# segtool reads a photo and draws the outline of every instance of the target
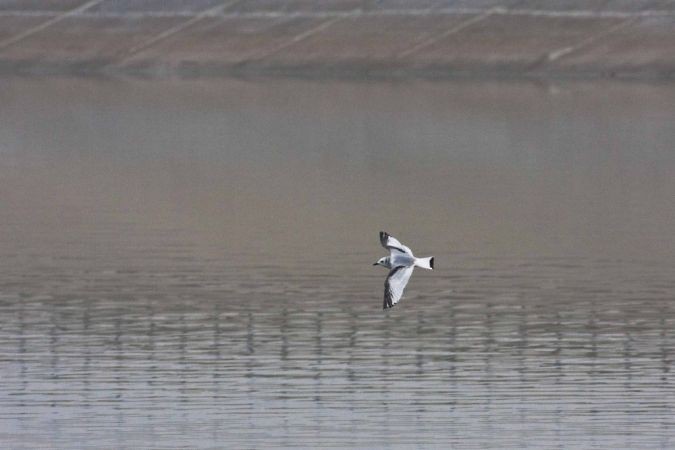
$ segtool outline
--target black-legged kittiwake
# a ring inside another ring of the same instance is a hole
[[[385,281],[383,309],[391,308],[399,302],[402,297],[404,289],[408,282],[415,266],[430,270],[434,269],[434,257],[416,258],[409,247],[402,245],[396,238],[381,230],[380,235],[380,241],[383,247],[390,251],[390,255],[379,259],[374,265],[380,265],[390,269],[390,271]]]

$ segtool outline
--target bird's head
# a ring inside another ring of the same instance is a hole
[[[378,261],[373,264],[375,266],[380,265],[386,267],[387,267],[387,263],[388,257],[383,257],[378,260]]]

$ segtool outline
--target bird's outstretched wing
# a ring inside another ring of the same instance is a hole
[[[400,243],[397,239],[382,230],[380,233],[380,241],[382,246],[390,251],[394,250],[412,256],[412,252],[410,248]]]
[[[383,309],[391,308],[399,302],[403,295],[403,292],[414,270],[414,266],[397,266],[390,271],[386,279],[384,289],[384,298]]]

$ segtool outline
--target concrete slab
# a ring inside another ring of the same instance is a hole
[[[68,18],[44,31],[31,36],[22,41],[19,45],[14,45],[0,52],[1,57],[24,60],[45,61],[70,61],[77,62],[97,60],[108,63],[114,61],[123,56],[128,49],[143,42],[144,40],[184,19],[176,18],[114,19],[109,18],[99,19],[89,18],[85,19],[77,18]]]
[[[384,14],[399,11],[416,11],[453,9],[459,11],[466,9],[479,10],[500,7],[508,8],[520,4],[521,0],[417,0],[413,2],[408,0],[282,0],[249,0],[237,3],[231,6],[227,11],[245,14],[250,13],[275,13],[284,12],[305,13],[362,11],[368,13],[375,13],[380,12]]]
[[[17,35],[24,30],[32,28],[42,23],[46,19],[39,17],[31,17],[27,16],[21,17],[14,17],[0,16],[0,42],[7,40]],[[3,55],[3,52],[0,48],[0,55]]]
[[[413,62],[436,63],[453,63],[460,67],[474,67],[478,65],[485,65],[496,68],[512,67],[522,71],[545,59],[549,53],[565,47],[572,46],[593,34],[619,23],[620,19],[591,19],[579,20],[568,18],[546,17],[525,17],[493,15],[471,25],[459,32],[421,49],[409,57]]]
[[[366,8],[374,2],[359,0],[323,0],[319,1],[309,0],[248,0],[244,2],[237,2],[228,8],[228,12],[241,13],[264,12],[324,12],[347,11]]]
[[[411,2],[407,0],[381,0],[376,3],[377,7],[382,10],[393,9],[429,8],[438,10],[443,9],[454,9],[459,10],[463,9],[484,10],[495,7],[499,7],[508,8],[515,7],[523,1],[521,0],[426,0]]]
[[[88,10],[93,14],[102,14],[115,13],[119,14],[128,13],[167,13],[165,14],[188,12],[200,12],[216,6],[225,4],[226,0],[192,0],[188,1],[182,0],[117,0],[113,1],[106,1]]]
[[[585,70],[618,74],[631,72],[637,75],[640,71],[649,70],[654,74],[669,77],[675,74],[675,21],[665,17],[650,17],[627,23],[625,27],[612,33],[604,35],[593,41],[583,45],[551,64],[550,71],[562,71]]]
[[[567,13],[580,12],[606,13],[619,12],[636,12],[648,10],[670,10],[673,4],[668,0],[648,0],[644,1],[626,0],[548,0],[544,1],[532,0],[525,0],[514,6],[514,9],[528,10],[526,9],[553,12]]]
[[[158,42],[150,48],[131,57],[127,62],[131,64],[142,61],[165,61],[170,64],[177,64],[181,62],[234,64],[264,58],[298,35],[322,23],[324,19],[299,18],[293,19],[258,19],[206,18],[191,26],[184,32]]]
[[[9,11],[18,12],[33,12],[37,11],[54,12],[63,12],[71,10],[78,7],[86,2],[86,0],[0,0],[0,12],[5,12]]]
[[[362,62],[373,61],[398,63],[401,55],[419,43],[445,32],[465,20],[469,16],[457,15],[458,16],[422,17],[382,16],[378,17],[347,18],[336,21],[326,28],[267,57],[273,60],[280,60],[292,62],[305,62],[313,60],[320,60]]]

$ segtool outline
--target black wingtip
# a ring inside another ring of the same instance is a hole
[[[385,296],[384,299],[383,306],[383,310],[385,310],[391,308],[395,305],[392,301],[392,300],[389,296]]]
[[[430,262],[430,266],[433,271],[434,268],[434,259],[436,258],[432,257],[431,256]]]

